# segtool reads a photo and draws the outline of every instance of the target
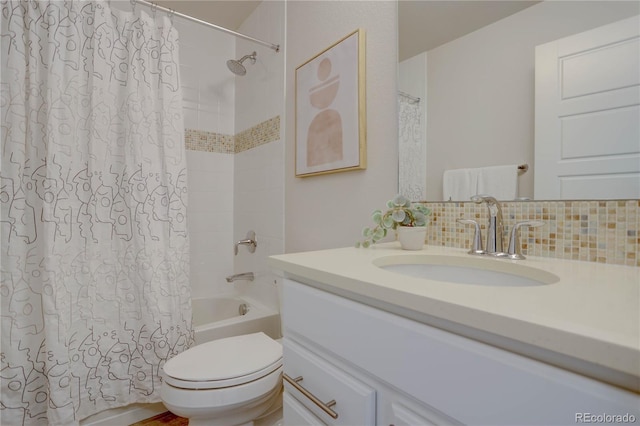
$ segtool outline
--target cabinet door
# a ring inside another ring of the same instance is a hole
[[[376,402],[376,391],[346,372],[321,357],[313,353],[292,339],[285,336],[284,341],[284,373],[291,379],[297,379],[294,385],[285,379],[285,389],[326,424],[333,425],[357,425],[366,426],[375,424]],[[333,413],[333,417],[322,409],[321,405],[328,406]]]
[[[387,416],[388,420],[383,423],[384,425],[395,426],[425,426],[448,425],[462,425],[458,422],[441,413],[426,407],[420,407],[419,411],[408,407],[404,402],[400,402],[394,397],[394,401],[388,404],[388,412]]]
[[[325,426],[325,424],[286,391],[283,393],[283,417],[285,426]]]
[[[436,426],[436,423],[432,422],[431,420],[419,415],[401,404],[393,403],[392,406],[392,411],[391,426]]]

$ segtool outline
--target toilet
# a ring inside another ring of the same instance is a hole
[[[164,404],[171,412],[179,416],[188,418],[190,426],[210,425],[223,426],[252,425],[254,420],[279,408],[282,386],[282,345],[261,332],[252,334],[236,336],[212,341],[195,346],[167,361],[163,368],[165,375],[161,389],[161,397]]]

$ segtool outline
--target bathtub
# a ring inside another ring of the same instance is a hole
[[[196,345],[210,341],[231,336],[254,333],[262,331],[273,339],[281,338],[280,327],[280,316],[278,312],[263,306],[250,299],[222,296],[224,297],[201,298],[193,299],[192,303],[193,311],[193,321]]]
[[[231,295],[206,298],[197,298],[192,300],[193,316],[193,323],[195,334],[195,345],[213,340],[243,334],[248,334],[262,331],[273,339],[281,338],[280,317],[278,312],[262,305],[250,299],[245,299]],[[85,419],[80,422],[81,426],[103,426],[124,425],[137,422],[167,411],[163,404],[159,402],[154,404],[134,404],[124,407],[107,410],[96,414]]]

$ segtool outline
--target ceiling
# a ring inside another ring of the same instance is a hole
[[[437,1],[422,1],[400,0],[398,8],[399,24],[399,60],[402,61],[422,52],[430,50],[438,46],[467,34],[540,2],[520,0],[512,1],[484,1],[480,0],[464,1],[455,0]]]
[[[156,2],[160,5],[214,24],[236,31],[244,21],[262,1],[234,0],[159,0]]]
[[[457,0],[400,0],[398,8],[399,24],[399,60],[403,60],[465,35],[491,23],[513,14],[538,2],[521,0],[471,0],[467,1]],[[244,0],[158,0],[160,5],[236,31],[243,22],[261,2]]]

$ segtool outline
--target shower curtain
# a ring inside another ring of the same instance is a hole
[[[137,13],[120,12],[101,1],[11,1],[2,1],[1,34],[2,61],[1,78],[2,149],[1,188],[1,336],[0,373],[1,387],[0,422],[4,425],[38,424],[71,425],[98,411],[137,402],[158,402],[163,363],[192,344],[188,240],[186,224],[187,189],[181,90],[179,83],[177,33],[167,16],[153,17],[138,9]]]
[[[426,200],[426,140],[423,135],[420,112],[420,103],[407,97],[402,94],[398,94],[399,126],[399,193],[411,200]]]

